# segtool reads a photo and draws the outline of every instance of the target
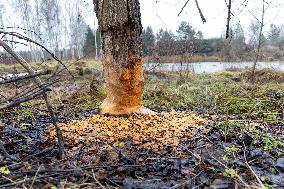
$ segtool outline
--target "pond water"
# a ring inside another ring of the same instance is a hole
[[[196,73],[212,73],[225,70],[228,69],[235,69],[233,68],[242,69],[251,69],[253,62],[196,62],[194,63],[145,63],[143,66],[144,70],[149,71],[190,71]],[[257,68],[260,69],[268,68],[278,70],[284,71],[284,62],[258,62],[257,64]]]

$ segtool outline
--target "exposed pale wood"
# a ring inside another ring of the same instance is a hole
[[[143,64],[141,42],[141,34],[142,30],[139,0],[116,0],[110,1],[98,0],[94,0],[95,9],[98,19],[102,37],[103,59],[105,85],[107,93],[107,97],[102,104],[100,108],[102,114],[106,113],[115,114],[129,114],[131,113],[145,111],[142,105],[142,94],[144,87],[144,80],[142,66]]]

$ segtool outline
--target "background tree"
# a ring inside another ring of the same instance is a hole
[[[87,32],[85,37],[85,41],[83,50],[85,55],[87,56],[91,56],[95,54],[96,52],[96,48],[98,48],[101,46],[96,47],[96,41],[98,45],[99,43],[100,45],[99,31],[97,30],[96,29],[96,33],[95,35],[90,27],[88,27]],[[97,37],[94,36],[97,35]]]
[[[281,27],[278,26],[274,24],[271,24],[270,27],[268,34],[268,40],[270,45],[274,46],[278,46],[281,42]]]
[[[143,55],[145,56],[152,55],[153,53],[153,52],[155,45],[155,37],[152,27],[148,26],[145,31],[145,29],[143,29],[142,34],[142,45]]]
[[[42,23],[41,21],[42,29],[47,32],[42,33],[45,34],[48,42],[48,46],[53,52],[53,53],[58,55],[61,43],[61,30],[62,32],[61,23],[61,10],[59,2],[56,0],[40,0],[39,3],[38,1],[39,5],[40,14],[42,17]]]
[[[255,74],[256,66],[260,56],[261,51],[261,47],[264,42],[262,39],[263,33],[264,23],[264,19],[266,11],[269,6],[269,3],[267,6],[267,2],[264,0],[262,2],[261,19],[260,21],[259,19],[259,25],[260,23],[258,38],[256,53],[255,59],[253,63],[251,75],[251,82],[254,82],[255,78]]]
[[[4,21],[5,9],[3,3],[2,5],[0,1],[0,27],[3,28],[4,26]]]
[[[191,40],[195,39],[196,32],[190,24],[184,21],[182,21],[178,28],[177,32],[178,36],[179,39],[188,40],[190,39]],[[200,34],[201,33],[197,34],[200,35]]]
[[[29,31],[27,32],[26,32],[29,38],[33,39],[35,38],[34,35],[33,31],[34,31],[32,25],[33,27],[33,12],[30,0],[19,0],[17,1],[12,1],[15,11],[19,13],[20,15],[21,20],[23,24],[23,28],[24,28]],[[29,47],[31,55],[31,60],[33,61],[37,61],[38,59],[38,58],[35,51],[36,48],[34,44],[29,42]]]
[[[191,24],[184,21],[182,21],[178,28],[177,33],[177,43],[176,50],[179,54],[192,56],[196,51],[198,48],[198,43],[197,39],[200,38],[200,40],[203,36],[201,31],[196,32],[194,28],[191,25]],[[183,60],[186,61],[188,60]]]
[[[167,56],[176,54],[175,53],[174,49],[173,51],[175,44],[174,35],[171,31],[160,29],[157,34],[157,44],[156,46],[158,55],[163,56]]]
[[[233,34],[231,41],[231,45],[234,56],[240,57],[246,50],[246,40],[244,30],[241,24],[240,25],[239,21],[233,29]]]
[[[259,21],[255,20],[254,20],[252,21],[251,22],[249,28],[249,45],[252,50],[256,50],[258,45],[258,42],[261,41],[263,45],[266,41],[266,38],[262,32],[261,36],[259,35],[261,24]]]

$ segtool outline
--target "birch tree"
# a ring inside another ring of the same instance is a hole
[[[61,16],[61,10],[59,2],[56,0],[40,0],[39,3],[39,8],[42,19],[41,25],[42,25],[47,41],[49,49],[51,49],[52,50],[54,54],[58,54],[61,47],[61,37],[62,33]]]

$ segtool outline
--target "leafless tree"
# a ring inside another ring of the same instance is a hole
[[[40,17],[41,15],[42,19],[41,25],[43,26],[43,30],[46,31],[46,38],[48,42],[48,46],[53,52],[53,53],[58,55],[61,43],[61,38],[62,28],[60,16],[61,16],[61,10],[59,2],[56,0],[41,0],[37,3],[39,3]]]
[[[257,63],[259,59],[261,51],[261,47],[263,42],[262,39],[264,24],[264,19],[267,8],[267,2],[264,0],[262,0],[262,5],[261,20],[259,20],[260,25],[258,39],[258,43],[256,53],[255,60],[254,60],[252,69],[251,74],[251,82],[253,83],[255,80],[255,74]]]

